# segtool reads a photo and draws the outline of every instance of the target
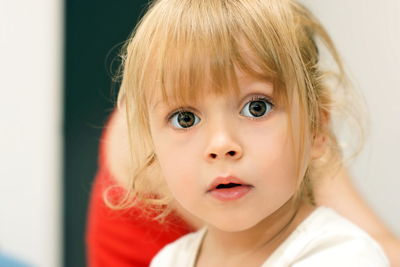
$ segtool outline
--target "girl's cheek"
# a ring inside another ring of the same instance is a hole
[[[156,134],[155,137],[154,144],[156,148],[156,154],[160,157],[160,160],[174,163],[174,167],[175,165],[180,163],[189,159],[196,150],[193,146],[195,142],[189,138],[185,138],[183,135],[179,135],[167,133],[162,134]]]

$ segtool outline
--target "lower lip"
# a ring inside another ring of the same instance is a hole
[[[244,196],[251,191],[252,187],[253,186],[245,185],[240,185],[242,186],[231,187],[233,188],[214,189],[208,192],[213,196],[213,197],[221,201],[231,201],[239,199]]]

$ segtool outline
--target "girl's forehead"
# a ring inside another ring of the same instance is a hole
[[[175,0],[173,1],[160,1],[151,10],[141,24],[127,49],[130,56],[125,66],[133,66],[125,70],[129,75],[135,95],[135,101],[145,104],[160,102],[176,104],[193,103],[193,100],[201,99],[211,93],[222,94],[239,94],[243,88],[253,80],[262,81],[268,80],[274,87],[274,101],[285,101],[294,94],[286,93],[293,90],[296,76],[301,71],[294,71],[293,58],[290,52],[297,48],[291,42],[292,38],[286,27],[286,16],[279,15],[281,4],[285,6],[286,1],[252,1],[207,1]],[[206,4],[211,2],[215,5]]]
[[[274,91],[273,81],[271,79],[264,77],[257,77],[243,71],[236,67],[235,68],[235,79],[228,84],[231,88],[226,88],[223,90],[215,90],[210,79],[205,77],[204,86],[200,89],[188,99],[181,96],[187,94],[185,91],[189,89],[185,88],[181,88],[180,90],[170,90],[166,92],[160,89],[154,89],[150,97],[148,97],[150,108],[156,109],[162,105],[171,106],[179,104],[183,105],[188,104],[193,104],[194,102],[205,101],[207,100],[207,96],[216,95],[224,97],[239,98],[242,96],[252,92],[256,92],[268,95],[268,96],[273,97]],[[175,95],[177,94],[183,94],[181,95]]]

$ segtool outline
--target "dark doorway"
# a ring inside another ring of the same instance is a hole
[[[139,1],[125,0],[112,1],[106,0],[66,0],[65,5],[65,37],[64,56],[65,60],[64,77],[64,123],[63,127],[64,143],[64,172],[64,214],[63,243],[64,241],[63,265],[67,267],[73,266],[77,267],[86,266],[84,237],[88,200],[92,181],[96,173],[98,156],[98,141],[105,121],[113,108],[118,85],[113,85],[111,77],[112,68],[112,60],[116,57],[123,41],[127,39],[147,4],[146,0]]]

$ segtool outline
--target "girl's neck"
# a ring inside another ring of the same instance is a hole
[[[290,202],[288,202],[274,213],[253,227],[244,231],[238,232],[228,232],[222,231],[214,227],[209,226],[198,254],[198,263],[196,266],[235,266],[235,263],[246,262],[248,267],[249,261],[254,262],[254,266],[260,266],[272,253],[295,229],[315,208],[308,204],[301,202],[297,208],[292,206]]]

